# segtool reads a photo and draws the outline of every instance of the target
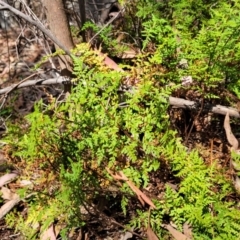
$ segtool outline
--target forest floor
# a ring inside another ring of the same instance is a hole
[[[219,168],[230,166],[230,157],[229,148],[223,127],[224,116],[214,116],[211,114],[203,114],[198,117],[198,121],[193,121],[195,115],[191,112],[187,110],[173,108],[169,107],[169,112],[171,123],[173,128],[178,130],[178,136],[182,138],[183,142],[185,141],[186,151],[197,149],[207,165],[210,165],[217,161]],[[104,201],[103,206],[100,210],[98,207],[101,200],[96,200],[96,210],[94,214],[88,218],[88,220],[83,228],[74,229],[69,236],[69,239],[75,240],[88,239],[110,240],[129,239],[142,239],[142,234],[141,229],[136,232],[127,232],[128,236],[124,232],[124,225],[135,215],[134,211],[135,207],[139,207],[140,202],[134,197],[130,203],[128,217],[123,217],[121,213],[121,208],[120,201],[113,197],[106,202]],[[161,199],[161,196],[167,183],[173,189],[178,189],[179,180],[173,176],[167,163],[157,171],[151,174],[150,178],[150,182],[147,189],[145,189],[145,193],[147,196]],[[0,222],[0,239],[23,239],[17,230],[8,227],[3,218]],[[7,151],[4,153],[4,147],[2,153],[7,160],[8,164],[12,165],[21,172],[24,171],[24,166],[18,164],[18,160],[15,158],[8,155]],[[26,205],[22,202],[17,205],[14,210],[23,215],[27,212]],[[233,177],[234,171],[230,167],[225,178],[232,179]],[[12,191],[16,191],[17,185],[13,182],[7,185]],[[208,116],[208,122],[205,120]],[[2,174],[6,173],[6,171],[0,173]]]
[[[172,128],[177,130],[179,136],[186,147],[186,151],[190,151],[194,149],[198,150],[206,165],[211,165],[217,160],[218,168],[225,167],[230,169],[226,174],[226,179],[233,179],[234,171],[230,165],[230,150],[229,145],[226,139],[224,128],[223,129],[224,116],[219,115],[217,116],[210,113],[192,112],[190,110],[178,109],[169,106],[169,114]],[[123,217],[121,213],[120,199],[113,198],[103,203],[103,207],[98,207],[102,199],[96,199],[96,209],[95,214],[89,216],[85,226],[83,228],[75,229],[69,235],[69,239],[76,240],[87,239],[112,240],[142,239],[143,230],[124,232],[124,225],[135,215],[134,208],[140,204],[135,197],[129,204],[129,211],[127,217]],[[46,90],[55,97],[61,92],[53,87],[45,88],[37,87],[30,90],[23,90],[19,92],[18,99],[15,103],[13,116],[18,123],[17,116],[22,117],[32,111],[34,102],[40,99],[47,98]],[[161,169],[151,174],[149,186],[145,190],[145,194],[150,197],[152,196],[161,199],[166,183],[174,189],[178,189],[179,179],[173,176],[167,163],[162,163]],[[10,65],[19,67],[13,62],[16,61],[16,54],[12,55],[0,60],[0,75],[1,79],[9,80],[0,83],[2,88],[10,85],[19,81],[18,76],[25,77],[31,76],[32,72],[26,72],[25,68],[21,67],[17,69],[10,69]],[[23,239],[19,232],[14,229],[7,226],[3,218],[0,222],[0,240],[11,239],[19,240]],[[39,51],[39,48],[37,46],[28,48],[28,52],[23,54],[24,57],[31,56],[31,59],[22,59],[22,63],[32,67],[37,60],[41,58],[43,51]],[[7,147],[3,147],[1,151],[8,164],[14,166],[19,172],[24,171],[24,166],[18,164],[18,159],[10,155]],[[177,92],[172,96],[179,97],[187,97],[191,100],[195,100],[199,97],[189,90],[191,97],[188,97],[189,93],[186,92],[182,93]],[[24,216],[27,210],[24,202],[20,202],[13,210]],[[17,188],[16,182],[11,182],[7,187],[14,192]],[[8,39],[8,44],[14,49],[13,41],[15,41],[16,36],[13,36]],[[6,49],[2,46],[0,50],[0,55],[6,55]],[[4,127],[0,129],[2,136],[8,134]],[[10,170],[0,170],[2,176]],[[238,126],[233,124],[232,128],[234,133]],[[13,59],[9,66],[6,64],[8,59]],[[36,78],[40,77],[41,73],[38,74]],[[29,94],[32,98],[29,102]],[[230,196],[234,198],[238,196]]]

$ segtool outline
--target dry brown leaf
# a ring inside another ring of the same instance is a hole
[[[56,237],[53,224],[51,224],[51,226],[45,231],[44,232],[41,237],[41,240],[56,240]]]
[[[55,224],[54,227],[54,231],[56,236],[58,236],[61,230],[65,227],[67,226],[64,224]]]
[[[138,197],[139,201],[144,205],[144,201],[146,203],[154,209],[156,209],[156,207],[152,201],[140,190],[128,179],[122,171],[121,171],[117,174],[113,174],[110,169],[106,168],[107,172],[116,180],[121,180],[126,181],[126,182],[132,190],[134,192],[135,192]]]
[[[114,61],[110,58],[102,53],[98,50],[95,50],[95,51],[99,56],[103,56],[104,57],[104,61],[105,65],[106,65],[111,69],[115,70],[119,72],[123,72],[123,69],[119,67],[119,65]]]
[[[118,63],[117,65],[116,62],[112,60],[112,59],[107,56],[106,56],[104,60],[104,63],[110,68],[119,72],[123,72],[123,69],[119,67]]]
[[[27,187],[32,189],[34,186],[32,181],[28,180],[20,180],[19,184],[21,188],[22,187]]]
[[[16,205],[18,204],[20,200],[19,195],[17,199],[17,197],[5,203],[0,209],[0,220]]]
[[[137,53],[135,49],[129,48],[128,49],[123,51],[122,53],[118,55],[119,58],[124,59],[130,59],[136,57]]]
[[[120,175],[124,178],[122,179],[127,179],[126,182],[133,191],[137,194],[138,198],[140,198],[146,203],[154,209],[156,209],[156,207],[152,201],[140,190],[129,180],[128,179],[124,174],[123,172],[120,172]]]
[[[235,149],[235,152],[238,148],[238,141],[234,135],[231,130],[230,121],[229,113],[227,113],[225,117],[224,124],[224,128],[226,133],[227,139],[230,145],[231,144],[233,148],[234,151]]]
[[[189,238],[185,235],[171,226],[172,225],[168,224],[166,225],[165,226],[165,227],[176,240],[189,240]]]
[[[167,182],[166,185],[167,185],[173,190],[176,192],[178,188],[179,187],[175,184],[173,184],[169,182]]]
[[[192,238],[193,235],[191,226],[187,223],[185,222],[183,226],[183,230],[184,236],[185,234],[188,238]]]
[[[159,240],[159,239],[155,233],[153,231],[150,226],[148,226],[147,231],[147,239],[150,240]]]
[[[18,198],[18,195],[15,193],[14,193],[9,189],[5,187],[2,187],[1,190],[1,194],[2,192],[1,197],[5,200],[12,200]]]
[[[125,180],[123,181],[129,180],[127,178],[123,178],[121,175],[117,174],[113,174],[113,172],[108,168],[106,168],[107,172],[111,175],[113,179],[118,180]]]
[[[133,235],[131,232],[126,232],[121,235],[119,240],[125,240],[132,239]]]
[[[0,178],[0,187],[1,187],[6,184],[12,181],[19,176],[18,175],[17,173],[9,173],[7,174],[6,174],[1,177]]]
[[[240,192],[240,179],[237,175],[235,178],[234,184],[235,188],[239,194]]]
[[[144,201],[139,194],[138,196],[137,194],[138,199],[142,205],[143,206],[145,206],[145,202]]]
[[[8,188],[4,187],[2,187],[1,192],[2,193],[1,197],[5,200],[10,200],[4,204],[0,209],[0,219],[1,219],[16,205],[20,200],[20,198],[18,194],[11,192]]]

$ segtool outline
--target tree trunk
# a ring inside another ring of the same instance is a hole
[[[47,21],[48,21],[49,27],[52,33],[56,38],[61,40],[62,44],[68,49],[66,50],[70,50],[75,47],[74,46],[66,14],[65,14],[63,2],[62,0],[43,0],[43,4],[46,11]],[[63,71],[67,69],[70,72],[72,72],[72,61],[70,57],[66,55],[62,55],[59,57],[59,61],[62,72]],[[56,49],[58,49],[58,45],[55,45]]]

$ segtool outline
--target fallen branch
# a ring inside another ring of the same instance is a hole
[[[15,84],[5,88],[1,89],[0,90],[0,95],[5,94],[11,91],[11,90],[37,85],[47,85],[60,84],[64,84],[69,83],[69,79],[65,77],[61,76],[58,76],[60,77],[44,80],[46,79],[33,80],[29,80],[24,82],[20,84]],[[220,105],[213,105],[205,103],[203,107],[203,112],[211,112],[217,114],[225,115],[229,112],[229,116],[233,117],[240,118],[240,115],[237,109]],[[198,110],[201,104],[193,101],[191,101],[180,98],[173,97],[169,97],[169,104],[176,108],[182,108],[192,110]]]
[[[53,78],[45,80],[46,79],[30,80],[26,81],[20,84],[14,84],[5,88],[1,89],[0,90],[0,95],[7,93],[14,89],[17,89],[31,86],[40,85],[45,85],[62,84],[69,83],[69,82],[68,78],[61,76],[60,76],[56,78]]]
[[[229,112],[229,116],[240,118],[240,115],[238,110],[234,108],[224,106],[220,105],[213,105],[206,103],[205,103],[203,107],[203,112],[211,112],[217,114],[225,115]],[[193,101],[186,100],[181,98],[169,97],[169,104],[177,108],[182,108],[192,110],[198,110],[201,104]]]

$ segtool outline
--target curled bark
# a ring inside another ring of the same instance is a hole
[[[237,154],[239,154],[238,149],[239,144],[238,141],[234,135],[231,130],[230,121],[229,113],[227,112],[226,116],[225,117],[224,124],[224,128],[226,133],[227,139],[230,145],[232,145],[231,152],[233,152]],[[239,192],[240,192],[240,179],[237,174],[236,174],[234,182],[235,189]],[[231,159],[232,166],[233,166],[236,173],[239,172],[239,164]]]
[[[239,143],[238,145],[238,141],[234,135],[231,130],[230,121],[229,113],[227,112],[226,116],[225,117],[224,124],[224,128],[226,133],[227,139],[229,143],[232,147],[232,150],[237,151]]]

